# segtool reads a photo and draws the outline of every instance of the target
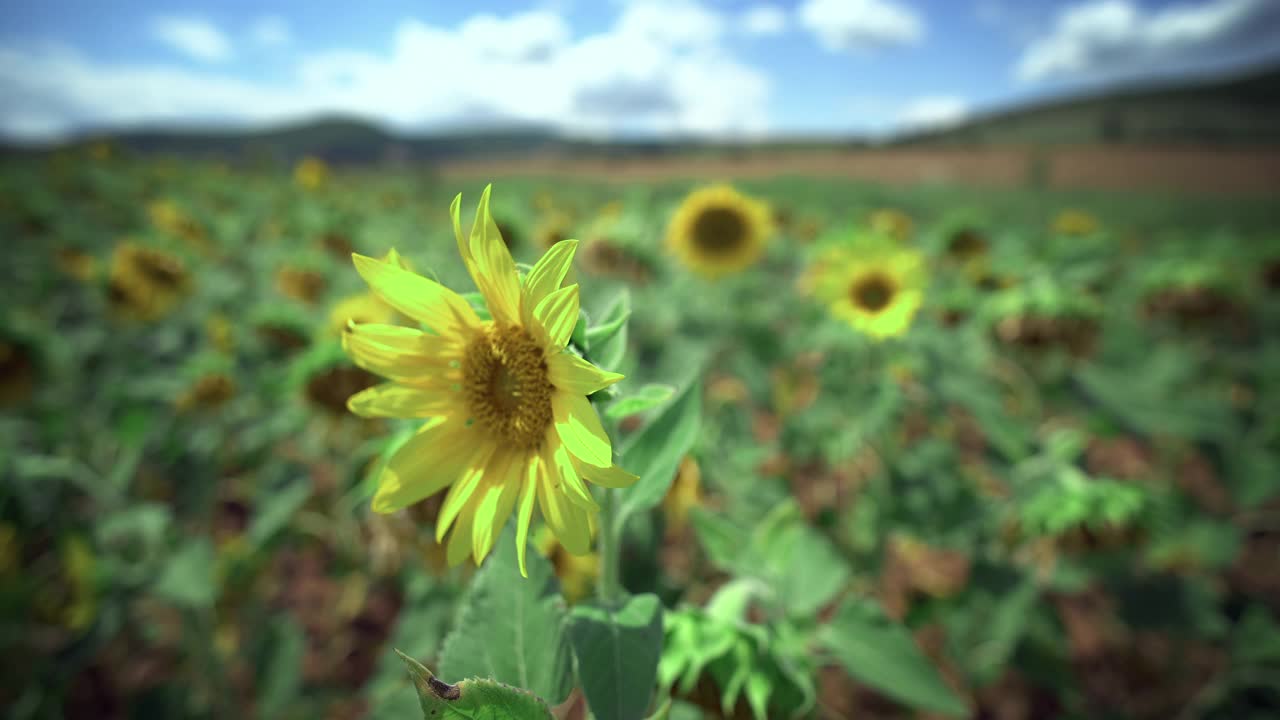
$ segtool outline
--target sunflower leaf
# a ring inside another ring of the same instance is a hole
[[[605,370],[615,370],[621,362],[625,353],[627,342],[627,322],[631,313],[630,293],[625,289],[614,298],[602,315],[601,324],[586,329],[585,336],[587,351],[592,362]]]
[[[546,702],[532,693],[497,682],[483,679],[467,679],[452,685],[438,680],[425,666],[396,649],[407,666],[419,698],[424,720],[475,720],[480,717],[495,720],[552,720],[553,716]]]
[[[571,690],[571,653],[566,628],[566,612],[550,563],[537,553],[527,553],[528,579],[520,578],[513,527],[508,527],[472,583],[462,602],[455,628],[445,639],[440,658],[440,672],[448,677],[467,678],[488,678],[529,691],[553,703],[562,702]]]
[[[604,414],[609,420],[618,420],[624,417],[641,413],[656,407],[669,400],[675,392],[675,388],[669,385],[657,384],[647,384],[630,394],[614,402],[606,408]]]
[[[688,453],[696,440],[701,422],[702,382],[694,382],[689,385],[669,404],[627,443],[621,453],[621,466],[641,478],[630,488],[623,491],[619,517],[620,524],[632,513],[649,509],[661,502],[672,482],[681,459]]]
[[[586,604],[574,607],[570,635],[578,662],[580,681],[593,715],[600,720],[641,720],[654,690],[663,636],[661,604],[655,595],[646,594],[629,598],[621,607],[614,609]]]

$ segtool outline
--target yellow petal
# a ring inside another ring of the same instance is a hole
[[[518,324],[520,317],[519,307],[520,299],[519,279],[515,264],[499,232],[491,214],[489,204],[492,185],[486,187],[481,196],[471,234],[468,268],[478,288],[484,296],[489,310],[495,321],[506,324]]]
[[[554,425],[556,431],[565,446],[579,461],[602,468],[612,465],[612,457],[610,441],[602,426],[594,408],[585,397],[556,392],[553,396],[552,402]]]
[[[350,397],[347,402],[348,409],[356,415],[367,418],[417,418],[438,415],[450,405],[452,394],[447,391],[436,389],[426,389],[391,383],[385,383],[362,391]]]
[[[390,263],[353,253],[353,261],[358,272],[381,299],[405,315],[425,325],[441,335],[454,334],[479,325],[479,319],[466,300],[456,293],[440,284]]]
[[[549,431],[544,454],[553,489],[566,493],[569,499],[580,507],[593,513],[598,512],[600,508],[579,475],[570,455],[553,431]]]
[[[535,321],[545,328],[551,346],[555,348],[563,348],[568,342],[579,315],[579,293],[577,285],[572,285],[556,291],[547,296],[535,307],[533,314]]]
[[[490,462],[494,449],[491,444],[479,449],[472,458],[472,462],[465,468],[460,477],[450,488],[442,505],[436,524],[436,535],[437,543],[441,541],[455,518],[459,517],[468,501],[472,499],[483,478],[486,466]]]
[[[609,488],[627,488],[639,480],[638,476],[630,473],[615,465],[611,465],[607,467],[598,467],[585,463],[579,462],[574,464],[581,476],[592,483]]]
[[[569,394],[588,396],[625,378],[621,374],[605,371],[569,352],[563,351],[549,357],[547,360],[550,382],[559,390]]]
[[[343,348],[356,365],[379,375],[396,380],[430,378],[447,380],[446,376],[457,373],[450,364],[461,357],[461,346],[448,339],[431,336],[418,329],[370,323],[370,324],[349,325],[341,340]]]
[[[473,554],[476,564],[480,564],[492,548],[513,508],[520,491],[520,485],[526,463],[526,456],[511,453],[505,453],[491,461],[481,488],[478,492],[473,529]]]
[[[589,514],[569,501],[565,496],[552,488],[549,473],[543,475],[538,485],[538,495],[539,505],[548,525],[567,551],[575,555],[585,555],[590,549],[590,537]]]
[[[543,465],[541,458],[534,454],[526,464],[522,479],[523,483],[517,513],[517,533],[516,538],[519,568],[522,576],[527,578],[526,555],[528,537],[536,495],[537,486]]]
[[[446,560],[450,567],[456,566],[472,553],[472,528],[474,520],[474,507],[477,500],[476,496],[472,496],[465,509],[459,516],[458,521],[449,539],[446,551]]]
[[[527,325],[532,321],[532,311],[546,296],[559,289],[572,265],[572,261],[578,244],[578,240],[568,239],[556,243],[544,254],[525,277],[524,286],[523,322]]]
[[[468,437],[471,433],[461,423],[442,421],[428,423],[393,454],[379,476],[378,487],[372,502],[372,509],[381,514],[396,511],[436,493],[457,479],[468,465],[474,455],[475,443]]]

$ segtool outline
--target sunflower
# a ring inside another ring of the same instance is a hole
[[[675,477],[662,502],[662,507],[666,525],[666,531],[669,536],[679,535],[687,526],[690,510],[703,504],[700,467],[696,460],[691,456],[686,455],[680,462]]]
[[[188,272],[182,261],[177,257],[158,250],[140,247],[132,243],[127,242],[117,245],[112,255],[108,288],[108,300],[118,309],[143,320],[154,320],[165,314],[189,289],[190,281]]]
[[[687,196],[676,211],[668,227],[667,246],[686,266],[710,279],[742,270],[754,263],[761,255],[766,241],[772,233],[771,213],[765,204],[742,195],[727,184],[698,189]]]
[[[460,253],[493,318],[483,321],[463,297],[439,284],[388,262],[353,254],[356,269],[379,297],[399,312],[424,324],[429,330],[375,324],[349,325],[342,344],[357,364],[392,381],[353,395],[347,403],[352,412],[365,417],[428,418],[419,431],[391,456],[382,468],[372,506],[376,512],[394,512],[449,487],[435,530],[438,542],[452,529],[446,553],[451,566],[472,555],[478,565],[489,552],[513,509],[518,509],[516,544],[521,572],[525,575],[525,552],[535,499],[553,532],[568,551],[581,556],[590,550],[592,520],[598,508],[584,479],[606,487],[626,487],[638,478],[613,465],[611,443],[587,397],[623,378],[599,369],[566,347],[579,315],[578,285],[560,288],[578,243],[570,239],[555,244],[522,279],[489,211],[490,187],[482,194],[469,240],[461,231],[460,194],[449,208]]]
[[[855,329],[875,339],[899,336],[907,331],[923,300],[923,260],[919,252],[882,246],[864,245],[832,248],[820,257],[809,270],[805,282],[816,296],[827,303],[835,316],[847,322]]]
[[[1080,236],[1094,234],[1100,227],[1098,220],[1091,214],[1076,209],[1067,209],[1059,213],[1055,218],[1052,225],[1054,232],[1061,235]]]
[[[311,304],[316,303],[327,287],[324,276],[318,272],[288,265],[279,268],[275,274],[276,286],[281,294],[294,299]]]
[[[559,242],[569,237],[572,220],[568,214],[561,211],[550,211],[542,217],[535,232],[535,241],[539,249],[544,252]]]
[[[295,166],[293,175],[296,184],[307,190],[315,190],[326,184],[329,178],[329,169],[324,161],[314,157],[305,157]]]
[[[869,218],[869,227],[875,232],[901,242],[909,239],[913,229],[913,221],[908,215],[900,210],[889,208],[884,208],[872,212]]]
[[[179,410],[188,411],[195,409],[215,409],[222,406],[235,395],[235,383],[226,373],[210,373],[201,376],[195,380],[191,386],[177,398],[176,405]]]
[[[545,524],[535,535],[534,543],[539,553],[551,561],[555,573],[560,582],[563,596],[568,604],[575,604],[590,595],[599,575],[600,564],[598,554],[593,552],[582,555],[575,555],[567,551]]]

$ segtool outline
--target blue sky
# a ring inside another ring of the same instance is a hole
[[[456,3],[392,2],[363,3],[131,0],[109,3],[80,0],[51,0],[41,3],[7,3],[0,10],[0,136],[31,141],[54,140],[87,128],[187,125],[262,126],[327,113],[360,114],[394,129],[415,133],[445,127],[525,123],[553,126],[571,134],[598,137],[683,134],[731,137],[801,134],[888,133],[910,127],[953,122],[973,113],[1096,85],[1230,68],[1280,56],[1280,0],[735,0],[643,0]]]

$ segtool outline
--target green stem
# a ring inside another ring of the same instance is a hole
[[[610,607],[621,595],[620,572],[620,535],[621,529],[615,519],[617,508],[616,491],[606,489],[601,506],[599,547],[600,569],[597,587],[597,593],[602,604]]]

